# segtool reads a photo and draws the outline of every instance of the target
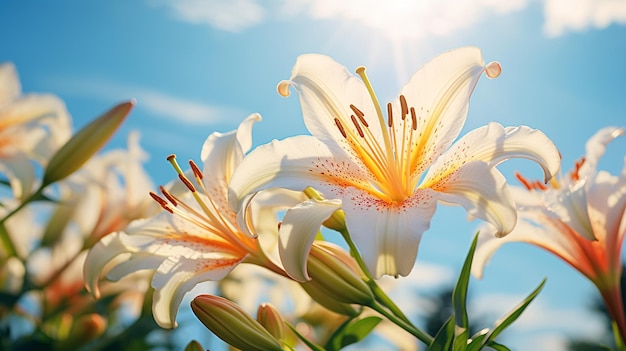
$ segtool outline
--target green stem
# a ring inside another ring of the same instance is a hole
[[[340,230],[340,232],[348,245],[352,256],[354,257],[366,277],[366,282],[370,288],[375,297],[376,301],[374,304],[380,303],[393,314],[395,320],[397,319],[423,337],[425,339],[419,339],[430,345],[430,343],[423,340],[429,340],[432,342],[433,338],[427,333],[413,325],[408,318],[402,311],[384,291],[384,290],[379,287],[374,278],[369,271],[359,252],[351,238],[347,229]],[[388,314],[387,310],[384,311]]]
[[[421,330],[417,328],[410,323],[390,312],[386,310],[383,306],[374,301],[370,307],[385,317],[390,321],[402,328],[427,345],[431,345],[434,339],[434,338]]]
[[[1,219],[0,220],[0,241],[5,249],[7,254],[7,258],[17,256],[17,251],[14,243],[7,230],[6,231],[5,223],[7,220],[18,212],[28,204],[38,198],[40,198],[43,192],[43,185],[38,190],[33,193],[17,207],[10,212]]]

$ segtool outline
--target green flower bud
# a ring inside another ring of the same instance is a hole
[[[44,174],[42,188],[48,185],[64,178],[76,171],[106,143],[125,119],[135,102],[130,101],[117,105],[84,127],[79,131],[64,145],[60,148],[50,160],[47,166]]]
[[[283,318],[279,312],[274,306],[269,303],[264,303],[259,306],[257,313],[257,321],[278,340],[282,340],[285,336],[285,323]]]
[[[189,342],[185,348],[184,351],[205,351],[199,342],[195,340],[193,340]]]
[[[363,280],[359,267],[353,258],[344,250],[338,246],[328,242],[321,241],[317,241],[313,244],[307,264],[308,270],[311,280],[302,284],[305,290],[310,289],[306,287],[307,284],[314,285],[317,290],[328,298],[341,303],[365,305],[369,305],[375,299],[369,287]],[[324,305],[320,300],[319,302]]]
[[[233,302],[222,297],[210,295],[198,295],[191,303],[191,307],[194,313],[200,321],[218,337],[233,347],[246,351],[282,351],[281,344],[258,322],[253,319],[240,307]]]

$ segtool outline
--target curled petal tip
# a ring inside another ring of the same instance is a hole
[[[284,80],[280,82],[279,82],[277,86],[277,92],[283,97],[288,97],[290,94],[289,90],[289,86],[293,83],[290,82],[292,81]]]
[[[494,61],[489,63],[485,66],[485,72],[487,77],[490,78],[498,78],[502,71],[501,63]]]

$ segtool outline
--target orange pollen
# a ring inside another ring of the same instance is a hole
[[[544,191],[548,189],[549,188],[540,181],[538,180],[534,182],[534,185],[535,189],[543,190]]]
[[[519,173],[520,172],[515,172],[515,176],[523,185],[526,189],[530,191],[533,190],[537,190],[544,191],[549,189],[549,187],[544,184],[540,181],[539,180],[531,181],[526,178]]]
[[[202,172],[193,160],[191,160],[190,159],[189,164],[194,174],[194,176],[201,180],[202,178],[203,180],[203,174]]]
[[[179,174],[178,176],[179,178],[191,192],[196,192],[196,190],[194,186],[184,174]]]
[[[339,130],[344,138],[347,138],[347,135],[341,123],[338,118],[334,118],[335,123],[337,126]]]
[[[393,125],[392,106],[392,104],[391,103],[387,103],[388,121],[388,127],[390,127],[390,129]]]
[[[175,206],[179,205],[178,204],[174,197],[162,186],[159,187],[159,188],[163,195]]]
[[[356,128],[359,135],[359,136],[363,138],[364,136],[363,130],[362,129],[359,124],[354,115],[351,115],[351,119]]]

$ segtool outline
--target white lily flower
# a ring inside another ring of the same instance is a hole
[[[179,195],[179,189],[169,191],[161,186],[162,196],[152,193],[152,197],[166,210],[152,218],[132,222],[124,232],[116,232],[101,239],[90,251],[85,264],[85,280],[89,290],[99,297],[98,280],[103,271],[113,282],[132,272],[148,269],[154,271],[151,285],[155,290],[153,304],[153,315],[157,323],[164,328],[175,327],[178,308],[185,294],[200,282],[222,279],[241,262],[248,262],[257,264],[284,276],[284,270],[265,253],[274,247],[278,233],[278,222],[272,224],[267,221],[277,207],[285,207],[284,202],[297,203],[304,200],[304,194],[282,190],[273,194],[264,194],[250,205],[263,214],[251,213],[244,229],[239,227],[236,214],[227,204],[227,190],[232,174],[250,148],[252,125],[261,118],[258,114],[253,114],[244,120],[237,130],[225,134],[214,133],[208,137],[202,149],[201,157],[204,163],[203,172],[192,161],[189,161],[195,181],[190,180],[180,168],[173,155],[168,158],[179,174],[179,178],[185,185],[186,193]],[[267,246],[262,240],[265,236],[269,238]]]
[[[494,123],[470,132],[452,145],[464,125],[471,93],[483,71],[490,77],[498,77],[501,67],[496,61],[485,65],[479,48],[463,48],[442,54],[418,70],[394,101],[386,105],[385,117],[363,68],[356,68],[361,79],[350,74],[346,68],[323,55],[303,55],[298,58],[290,80],[279,83],[278,92],[287,97],[291,85],[299,93],[305,124],[313,136],[295,136],[256,148],[240,165],[231,182],[230,204],[237,210],[245,206],[248,197],[260,190],[275,187],[302,190],[310,186],[321,192],[326,199],[340,199],[346,215],[346,226],[373,275],[407,275],[413,267],[421,235],[428,229],[438,201],[463,205],[472,216],[487,220],[497,226],[500,236],[512,231],[516,216],[514,204],[508,193],[504,177],[494,166],[507,158],[524,157],[535,161],[544,169],[546,181],[557,171],[559,164],[558,152],[552,142],[541,132],[524,126],[506,128]],[[295,248],[287,256],[308,253],[314,232],[299,233],[283,239],[281,246]],[[283,257],[284,266],[293,277],[307,270],[287,262],[306,262],[300,257]]]
[[[624,128],[608,127],[600,130],[586,143],[586,156],[577,163],[573,171],[560,179],[554,178],[547,187],[539,182],[531,182],[518,174],[518,178],[523,184],[525,188],[512,188],[518,211],[518,220],[514,230],[504,238],[496,238],[493,228],[486,227],[481,229],[472,267],[473,274],[480,278],[486,264],[495,251],[504,244],[510,242],[525,242],[541,248],[557,256],[577,270],[595,284],[602,296],[612,317],[616,321],[622,337],[626,337],[626,320],[623,313],[620,288],[620,279],[622,271],[622,246],[626,229],[626,163],[620,175],[612,175],[605,171],[597,171],[598,161],[605,152],[607,144],[617,137],[625,134]]]
[[[20,82],[14,65],[10,63],[2,63],[0,67],[0,172],[5,173],[9,179],[15,198],[23,200],[30,195],[35,179],[35,171],[32,160],[45,166],[48,160],[58,148],[66,142],[71,136],[71,120],[63,102],[58,97],[48,94],[22,94]]]

